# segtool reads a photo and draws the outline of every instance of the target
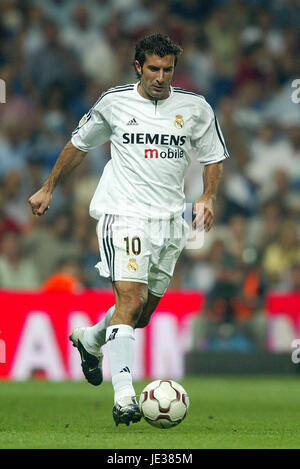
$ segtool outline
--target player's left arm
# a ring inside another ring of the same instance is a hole
[[[209,164],[204,167],[203,175],[204,189],[203,195],[194,203],[193,211],[194,217],[192,225],[194,229],[197,228],[200,230],[204,229],[207,233],[212,227],[214,222],[214,203],[216,199],[218,187],[223,173],[223,162],[218,162],[216,163]]]

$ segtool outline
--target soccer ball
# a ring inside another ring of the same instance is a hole
[[[174,381],[165,379],[153,381],[144,388],[140,396],[139,405],[141,411],[144,418],[149,424],[162,429],[170,428],[179,424],[186,416],[189,405],[189,399],[186,391],[181,385]]]

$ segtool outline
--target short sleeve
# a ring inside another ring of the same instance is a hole
[[[224,138],[216,117],[210,105],[205,100],[201,106],[199,115],[196,120],[192,134],[191,143],[196,152],[196,158],[198,162],[205,164],[203,165],[219,162],[229,157]]]
[[[102,102],[106,100],[100,98],[95,105],[91,108],[89,112],[82,117],[77,127],[72,134],[71,141],[74,146],[80,150],[87,152],[103,144],[109,140],[112,132],[108,122],[107,121],[104,116],[104,110],[107,112],[108,103]]]

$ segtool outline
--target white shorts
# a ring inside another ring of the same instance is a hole
[[[177,217],[170,220],[162,220],[146,219],[117,215],[103,214],[97,225],[97,232],[100,254],[100,260],[95,266],[103,277],[109,278],[113,281],[130,281],[148,284],[149,291],[155,296],[162,297],[166,290],[172,277],[178,257],[185,246],[189,235],[189,227],[182,217]]]

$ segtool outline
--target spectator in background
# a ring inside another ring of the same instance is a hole
[[[8,216],[9,217],[15,220],[18,225],[24,230],[27,228],[30,223],[31,219],[31,215],[25,202],[25,195],[23,191],[24,185],[23,187],[21,172],[15,170],[9,172],[3,186],[3,191],[5,195],[5,211]],[[24,166],[24,172],[27,170],[26,166]]]
[[[44,223],[40,218],[36,222],[37,226],[24,237],[24,249],[37,268],[41,282],[45,281],[55,270],[60,260],[66,257],[80,257],[80,247],[78,243],[72,239],[72,221],[67,213],[60,213],[53,222],[50,219],[49,224]]]
[[[6,178],[8,174],[12,171],[24,171],[26,166],[26,161],[28,154],[28,146],[27,142],[23,139],[23,127],[19,124],[13,121],[8,121],[4,123],[2,130],[2,137],[0,140],[0,178]]]
[[[185,59],[188,69],[191,73],[193,81],[193,88],[197,92],[206,96],[206,97],[210,96],[213,90],[213,83],[215,71],[215,65],[207,35],[203,32],[192,38],[185,46],[186,55]]]
[[[85,285],[84,277],[82,267],[78,259],[72,258],[66,258],[59,261],[55,272],[44,282],[42,286],[42,290],[49,292],[62,292],[79,293]]]
[[[226,249],[226,246],[223,240],[216,238],[211,244],[211,246],[208,252],[204,254],[200,249],[198,257],[195,251],[187,251],[188,258],[186,261],[188,267],[182,276],[183,281],[182,288],[195,289],[206,293],[212,289],[216,281],[217,273],[220,265],[226,263],[228,264],[233,262],[233,259]]]
[[[77,169],[77,175],[78,181],[74,188],[74,199],[75,203],[83,205],[88,206],[96,189],[99,180],[97,174],[102,173],[103,167],[101,171],[102,172],[98,171],[93,173],[88,170],[93,162],[89,160],[90,154],[82,163]],[[103,160],[99,162],[99,164],[107,161],[104,157]]]
[[[294,157],[291,153],[289,144],[286,138],[278,138],[278,134],[274,125],[270,123],[267,123],[262,126],[258,133],[258,137],[254,139],[250,147],[251,159],[245,169],[248,176],[260,189],[266,191],[266,186],[272,183],[272,176],[277,169],[284,170],[289,178],[293,174],[295,163]]]
[[[171,0],[170,5],[170,13],[178,17],[183,20],[188,24],[190,22],[200,18],[204,21],[208,14],[214,6],[215,2],[211,0],[203,0],[200,2],[196,0],[187,0],[183,2],[179,0]]]
[[[54,199],[51,204],[51,211],[49,214],[49,220],[54,221],[64,212],[67,218],[68,217],[71,223],[71,216],[72,206],[74,203],[74,188],[76,185],[76,169],[73,174],[73,178],[70,178],[61,185],[56,190],[56,195]]]
[[[295,293],[299,294],[300,290],[300,261],[293,263],[286,273],[285,274],[281,282],[276,286],[276,290],[281,290],[286,292]]]
[[[243,0],[228,0],[226,7],[227,7],[230,20],[230,25],[233,30],[237,33],[239,40],[243,30],[245,29],[249,21],[249,7],[248,3]],[[214,2],[209,2],[212,3]]]
[[[68,110],[72,115],[74,119],[74,125],[76,125],[79,121],[82,116],[89,111],[90,107],[95,103],[103,91],[104,91],[98,83],[92,80],[88,80],[85,88],[81,94],[79,94],[72,99],[72,101],[68,102]]]
[[[94,28],[92,23],[88,15],[88,11],[86,6],[79,4],[75,7],[73,14],[72,22],[66,29],[61,30],[61,39],[65,46],[74,52],[80,61],[83,70],[86,76],[98,83],[100,86],[110,81],[110,77],[118,76],[118,61],[114,51],[114,45],[110,39],[109,35],[105,34],[106,28],[112,27],[113,18],[110,19],[110,23],[107,24],[104,31]],[[118,32],[120,32],[120,26],[118,22]],[[111,84],[113,86],[114,80]]]
[[[246,261],[247,251],[251,246],[249,242],[248,226],[248,222],[246,218],[241,215],[237,214],[230,217],[228,221],[228,229],[225,231],[225,235],[223,239],[228,252],[232,257],[235,263],[239,265]]]
[[[272,13],[268,8],[261,7],[257,12],[255,20],[255,24],[250,25],[246,27],[242,33],[241,37],[241,41],[248,44],[254,41],[260,41],[271,55],[275,56],[275,57],[283,55],[286,51],[283,36],[281,30],[274,26],[274,18]]]
[[[296,224],[290,220],[283,220],[278,239],[266,247],[262,261],[262,264],[269,282],[271,284],[277,283],[291,266],[296,262],[300,262],[300,248],[299,244]]]
[[[224,137],[228,143],[228,151],[233,157],[229,163],[231,169],[225,173],[223,183],[223,192],[225,197],[222,221],[226,222],[232,215],[237,214],[243,215],[250,218],[257,211],[257,191],[255,186],[248,176],[245,170],[250,158],[247,143],[243,137],[242,133],[238,127],[238,121],[236,117],[236,107],[235,102],[232,96],[227,96],[219,100],[217,113],[219,121],[222,126]]]
[[[58,27],[62,28],[66,26],[70,22],[71,11],[76,0],[46,0],[42,2],[38,0],[31,0],[31,3],[36,6],[39,6],[42,10],[44,15],[52,21],[56,23]]]
[[[274,6],[274,16],[276,19],[276,23],[279,27],[284,28],[294,28],[298,26],[298,20],[300,13],[300,6],[298,0],[278,0]]]
[[[24,289],[36,289],[40,283],[38,272],[35,265],[32,260],[24,257],[21,246],[21,235],[15,232],[9,231],[2,235],[0,257],[0,288],[7,289],[23,290]]]
[[[11,140],[12,136],[11,128],[14,127],[13,133],[16,133],[20,140],[24,135],[23,127],[27,125],[34,117],[35,112],[34,108],[35,102],[35,94],[33,93],[29,96],[25,89],[27,84],[25,80],[23,82],[22,71],[20,68],[22,61],[19,57],[19,60],[11,61],[13,63],[0,64],[0,77],[5,83],[5,87],[6,101],[5,106],[1,105],[1,112],[0,116],[1,132],[0,130],[1,139],[6,139]],[[12,55],[14,51],[8,51],[8,55]]]
[[[109,0],[89,0],[89,8],[91,20],[95,28],[103,29],[103,27],[107,24],[113,13],[114,7],[113,3]]]
[[[18,234],[21,233],[21,227],[16,223],[14,219],[9,217],[6,213],[5,208],[5,198],[4,194],[3,187],[0,186],[0,244],[2,239],[2,238],[5,234],[9,232],[13,232]]]
[[[27,64],[27,72],[33,82],[37,87],[41,93],[45,94],[50,90],[53,85],[59,85],[68,99],[80,92],[83,86],[82,83],[83,79],[82,72],[78,58],[74,52],[68,48],[64,47],[59,37],[59,31],[55,23],[47,20],[43,25],[45,44],[40,50],[31,56]]]
[[[228,80],[231,81],[235,68],[238,51],[237,33],[231,28],[229,15],[225,7],[219,6],[213,10],[210,18],[206,23],[204,29],[207,35],[211,47],[215,62],[217,75],[220,82],[222,81],[222,85],[226,90],[226,84],[224,83]]]
[[[193,347],[203,349],[224,349],[247,350],[254,347],[263,349],[265,345],[267,327],[267,321],[263,313],[262,308],[263,285],[259,270],[255,266],[247,270],[241,265],[224,262],[220,268],[215,282],[211,289],[207,294],[204,309],[201,315],[194,320],[193,325]]]
[[[234,119],[238,130],[246,143],[250,142],[264,124],[263,106],[263,102],[266,97],[262,84],[257,80],[250,79],[245,81],[236,89],[234,97],[235,101]]]
[[[259,259],[262,256],[267,246],[272,243],[278,238],[281,227],[284,214],[284,209],[281,203],[279,203],[277,198],[267,200],[261,205],[260,210],[249,222],[249,226],[248,230],[249,236],[249,242],[254,246],[258,253]]]
[[[21,28],[24,18],[18,4],[18,0],[2,0],[0,10],[3,27],[8,37],[13,38],[17,35]]]
[[[237,63],[235,74],[235,84],[236,89],[248,83],[255,83],[259,84],[263,86],[266,79],[266,71],[265,62],[268,62],[269,57],[267,55],[262,43],[258,41],[252,44],[248,45],[242,49],[241,54]]]
[[[291,176],[288,175],[285,169],[277,168],[272,172],[270,180],[268,184],[262,185],[259,192],[259,196],[262,203],[267,200],[273,199],[280,200],[282,206],[287,207],[291,188]]]
[[[67,105],[66,101],[66,97],[62,89],[58,85],[54,84],[48,91],[45,97],[43,97],[43,125],[50,133],[55,134],[60,134],[64,136],[68,130],[67,119],[68,115],[66,111]]]
[[[45,20],[42,9],[38,4],[34,5],[33,3],[28,9],[27,22],[26,26],[23,26],[23,36],[22,45],[25,56],[27,58],[36,53],[45,46],[45,40],[43,30],[43,24]]]
[[[135,37],[142,36],[148,28],[155,24],[157,20],[155,12],[155,8],[157,7],[157,2],[146,0],[141,0],[133,4],[121,14],[122,22],[122,27],[125,33],[131,37]]]
[[[68,49],[74,50],[82,63],[84,62],[85,54],[90,50],[96,47],[100,47],[98,34],[92,24],[87,5],[80,3],[74,5],[71,17],[71,21],[65,27],[60,30],[60,36],[63,43]]]

